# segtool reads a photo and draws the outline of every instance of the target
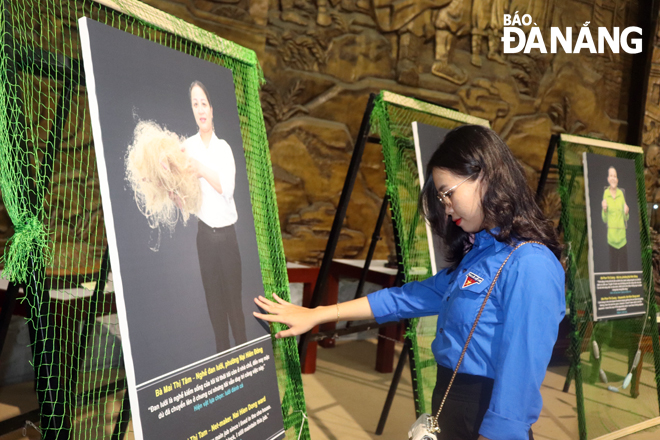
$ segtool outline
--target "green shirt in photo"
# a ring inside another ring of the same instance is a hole
[[[603,198],[607,203],[608,209],[602,211],[602,221],[607,224],[607,234],[608,244],[614,248],[619,249],[626,245],[626,223],[629,218],[629,214],[624,214],[625,200],[623,192],[617,187],[615,197],[612,197],[609,187],[604,190]]]

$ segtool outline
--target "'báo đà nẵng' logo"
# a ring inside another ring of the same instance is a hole
[[[579,53],[583,50],[587,50],[591,53],[604,53],[606,44],[613,53],[619,53],[620,49],[629,54],[634,54],[642,52],[642,29],[636,26],[628,27],[622,30],[618,27],[614,27],[611,32],[605,27],[597,27],[596,42],[588,21],[580,28],[574,42],[573,35],[573,28],[565,28],[562,33],[562,28],[550,27],[550,53],[557,53],[557,49],[560,45],[565,53]],[[504,44],[503,53],[508,54],[523,52],[528,54],[533,50],[537,50],[542,53],[548,53],[548,49],[540,28],[533,21],[531,15],[526,14],[521,17],[516,10],[515,14],[504,14],[503,36],[501,39]],[[527,36],[524,30],[515,26],[522,26],[531,27]]]

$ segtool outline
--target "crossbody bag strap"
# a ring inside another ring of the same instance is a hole
[[[432,424],[431,428],[432,432],[439,432],[438,421],[439,416],[444,406],[450,390],[466,352],[482,313],[494,287],[495,283],[499,277],[505,265],[513,253],[522,246],[529,243],[534,243],[543,245],[543,243],[536,241],[527,241],[518,244],[509,254],[500,267],[493,280],[476,317],[459,359],[449,383],[437,413],[435,417],[432,418]]]

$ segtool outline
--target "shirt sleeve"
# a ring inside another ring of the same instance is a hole
[[[507,276],[501,301],[504,315],[500,350],[494,357],[495,367],[494,385],[490,404],[480,428],[480,434],[491,440],[527,440],[530,427],[538,418],[542,408],[541,387],[557,336],[559,324],[565,314],[564,272],[554,256],[548,253],[526,253],[511,262],[511,266],[505,269]]]
[[[442,300],[448,288],[450,276],[446,268],[435,275],[423,281],[407,283],[401,287],[388,288],[372,293],[367,296],[373,314],[378,323],[382,323],[438,314],[444,304]]]
[[[222,196],[229,200],[233,198],[235,186],[236,168],[234,157],[231,148],[227,142],[223,140],[220,140],[219,151],[219,158],[218,163],[215,164],[214,169],[217,173],[222,187]]]

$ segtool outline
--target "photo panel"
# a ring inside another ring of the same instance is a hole
[[[626,318],[645,313],[640,234],[640,213],[638,204],[637,183],[634,160],[587,153],[583,153],[583,159],[589,247],[589,267],[590,287],[593,304],[594,321],[617,318]]]
[[[427,180],[426,172],[428,164],[433,154],[437,149],[450,129],[426,124],[415,121],[412,123],[413,127],[413,136],[420,182],[420,188],[423,188]],[[431,262],[432,276],[450,264],[446,260],[446,253],[444,241],[436,234],[432,230],[427,221],[426,226],[427,236]]]
[[[284,434],[271,337],[267,324],[253,317],[255,297],[264,293],[232,72],[228,69],[160,45],[82,17],[80,24],[86,80],[108,241],[135,434],[137,439],[276,439]]]

